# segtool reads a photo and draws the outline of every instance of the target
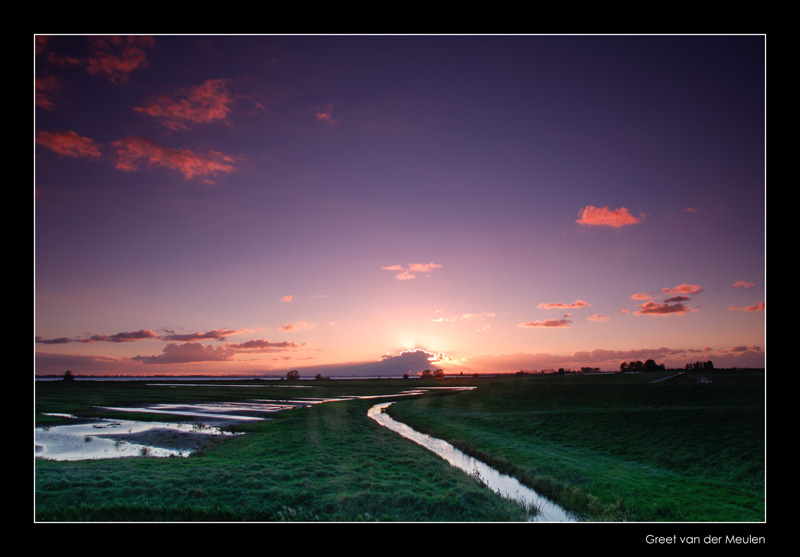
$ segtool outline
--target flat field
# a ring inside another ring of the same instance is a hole
[[[397,419],[451,443],[517,478],[590,521],[764,521],[764,374],[719,372],[707,383],[687,377],[652,384],[655,374],[535,376],[430,380],[354,380],[298,381],[303,397],[386,396],[419,386],[478,386],[474,390],[455,394],[437,391],[417,397],[398,397],[388,412]],[[35,521],[295,521],[512,522],[526,519],[523,510],[419,446],[378,425],[365,414],[375,400],[363,399],[325,403],[281,412],[272,420],[235,425],[247,435],[226,437],[184,458],[135,457],[65,462],[35,459]],[[156,403],[286,398],[285,388],[246,389],[240,385],[260,382],[217,382],[210,387],[157,385],[140,381],[85,381],[36,383],[36,425],[56,425],[65,419],[43,413],[66,413],[84,417],[115,416],[99,406],[131,406]],[[160,419],[142,413],[136,419]]]
[[[665,374],[522,376],[494,380],[476,390],[451,397],[428,397],[400,402],[389,408],[389,414],[419,430],[446,440],[463,451],[488,463],[592,521],[629,521],[756,522],[765,520],[765,409],[763,371],[721,371],[686,375],[655,383],[650,382]]]

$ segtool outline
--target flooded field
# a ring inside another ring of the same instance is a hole
[[[231,435],[216,427],[198,424],[163,422],[146,422],[122,420],[96,420],[86,423],[35,428],[35,457],[59,460],[78,460],[140,456],[171,457],[186,456],[207,442],[210,436]]]
[[[244,402],[156,404],[132,407],[101,407],[107,411],[156,414],[164,416],[164,421],[105,420],[101,419],[90,421],[82,420],[69,416],[62,416],[77,422],[72,424],[35,428],[35,457],[56,460],[72,460],[129,457],[134,456],[177,457],[188,456],[208,442],[211,436],[232,435],[223,430],[224,426],[236,422],[272,419],[277,412],[314,404],[359,398],[375,398],[420,395],[425,389],[410,389],[397,394],[366,396],[348,396],[332,398],[296,397],[289,399],[256,399]],[[181,383],[181,386],[215,387],[219,385]],[[253,388],[272,387],[268,385],[235,385]],[[158,383],[159,386],[170,387],[170,383]]]

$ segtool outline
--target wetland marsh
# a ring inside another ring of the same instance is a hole
[[[384,413],[422,433],[435,437],[557,503],[572,517],[592,521],[763,521],[765,515],[764,420],[763,384],[757,376],[709,383],[646,382],[652,377],[614,375],[601,377],[519,377],[466,379],[454,378],[431,382],[399,380],[302,382],[255,390],[258,381],[198,386],[88,381],[37,386],[37,428],[68,423],[58,412],[88,420],[102,418],[118,422],[175,420],[174,412],[184,412],[183,424],[203,423],[195,413],[202,413],[225,433],[177,458],[109,458],[63,461],[36,458],[36,516],[38,521],[288,521],[516,522],[530,520],[524,506],[495,493],[487,485],[488,474],[460,470],[441,457],[377,423],[367,415],[379,403],[392,403]],[[157,423],[152,426],[166,439],[173,435]]]

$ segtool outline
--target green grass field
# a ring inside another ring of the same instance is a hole
[[[399,402],[389,409],[391,415],[421,431],[433,434],[492,465],[592,521],[763,521],[765,517],[765,431],[763,374],[724,372],[715,372],[712,383],[691,382],[691,377],[651,384],[654,374],[614,375],[523,376],[493,381],[477,390],[451,397],[435,397]]]
[[[764,378],[726,376],[725,383],[647,383],[652,374],[606,376],[567,376],[447,379],[430,385],[478,385],[476,390],[454,394],[437,393],[398,401],[389,411],[395,418],[448,441],[517,478],[591,521],[760,521],[764,519]],[[524,521],[523,511],[424,449],[373,422],[365,414],[374,399],[328,403],[279,413],[278,419],[239,426],[247,435],[230,437],[186,458],[131,458],[73,462],[35,461],[35,516],[37,521],[453,521]],[[36,383],[36,424],[55,423],[62,418],[43,416],[42,412],[66,412],[78,415],[109,415],[93,406],[198,400],[234,400],[286,396],[283,389],[247,389],[219,386],[212,388],[152,386],[143,382],[58,381]],[[303,396],[391,394],[423,382],[398,380],[303,381]]]

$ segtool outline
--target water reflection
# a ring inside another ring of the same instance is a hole
[[[159,457],[186,456],[207,442],[210,436],[221,435],[233,435],[214,427],[197,424],[158,422],[143,422],[123,420],[97,420],[86,423],[35,428],[35,457],[56,460],[76,460],[138,456],[154,456]]]
[[[458,450],[447,442],[416,431],[404,424],[393,419],[383,411],[393,402],[374,405],[368,412],[368,416],[380,424],[415,442],[439,455],[452,465],[479,479],[494,491],[505,497],[518,501],[526,508],[535,508],[539,511],[529,517],[529,521],[542,522],[575,522],[577,518],[512,477],[501,473],[482,462]]]

